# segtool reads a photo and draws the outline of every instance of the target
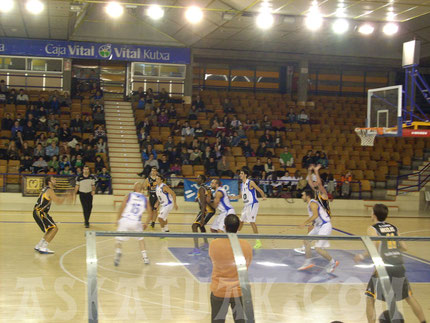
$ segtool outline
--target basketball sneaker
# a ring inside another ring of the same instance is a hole
[[[151,225],[150,225],[153,230],[155,227],[155,222],[151,222]]]
[[[38,251],[40,252],[38,253],[45,254],[54,254],[54,251],[51,250],[46,247],[40,247]]]
[[[114,259],[114,265],[117,266],[119,265],[121,256],[122,256],[122,254],[117,252]]]
[[[207,251],[209,247],[210,246],[206,243],[204,243],[204,244],[200,246],[200,249],[204,251]]]
[[[262,244],[260,240],[258,239],[257,238],[255,245],[252,247],[255,249],[260,249],[262,246]]]
[[[307,270],[313,268],[315,266],[311,261],[311,259],[306,259],[303,265],[299,268],[297,269],[300,271]]]
[[[328,273],[333,273],[335,269],[339,264],[339,261],[334,261],[332,258],[332,260],[326,267],[327,274]]]
[[[303,254],[304,256],[305,252],[305,247],[303,246],[300,248],[295,248],[294,251],[299,254]],[[311,250],[315,250],[315,247],[311,247]]]
[[[144,264],[150,264],[150,261],[148,257],[143,257]]]
[[[189,252],[188,255],[189,256],[196,256],[201,255],[201,253],[200,249],[196,248],[194,248],[193,251]]]

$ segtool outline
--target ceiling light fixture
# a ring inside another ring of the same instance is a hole
[[[190,23],[195,24],[199,22],[203,19],[203,12],[200,7],[195,6],[191,6],[186,10],[185,15],[186,18]]]
[[[13,0],[0,0],[0,12],[6,13],[11,11],[13,9],[14,5],[14,4]]]
[[[272,27],[274,23],[274,17],[271,13],[267,12],[262,12],[258,14],[256,19],[256,23],[258,27],[264,30],[266,30]]]
[[[162,7],[158,5],[155,4],[150,6],[149,7],[147,10],[147,16],[152,19],[154,20],[158,20],[162,18],[164,15],[164,11]]]
[[[339,34],[343,34],[348,31],[349,27],[349,22],[345,19],[342,18],[340,19],[335,20],[332,26],[332,29],[334,33]]]
[[[312,31],[315,31],[322,27],[323,22],[323,18],[319,10],[317,1],[314,1],[305,19],[305,24],[308,29]]]
[[[397,33],[399,29],[399,26],[397,24],[390,22],[386,24],[385,24],[383,28],[384,35],[385,34],[389,36],[393,35]]]
[[[29,0],[28,2],[27,0],[26,7],[27,11],[31,13],[32,14],[40,14],[44,9],[44,4],[38,0]]]
[[[120,3],[113,1],[111,2],[110,2],[106,5],[105,10],[106,12],[110,17],[115,19],[119,17],[123,14],[124,10],[123,6]]]
[[[371,24],[367,23],[366,23],[362,25],[361,25],[358,30],[361,34],[365,35],[369,35],[373,33],[374,29],[374,28]]]

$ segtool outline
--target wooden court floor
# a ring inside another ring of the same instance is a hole
[[[53,255],[41,255],[32,249],[42,235],[33,220],[31,210],[26,211],[0,211],[0,322],[83,322],[87,321],[85,241],[81,214],[76,213],[52,212],[52,216],[58,222],[59,233],[49,247],[57,252]],[[144,265],[140,257],[136,240],[130,240],[124,244],[124,253],[119,268],[113,265],[115,239],[99,237],[97,241],[100,322],[156,322],[162,320],[168,322],[210,322],[209,284],[199,278],[209,276],[208,258],[182,257],[193,245],[191,239],[172,239],[146,238],[151,265]],[[295,267],[302,261],[302,256],[292,255],[292,249],[301,245],[300,241],[263,241],[263,248],[254,255],[254,261],[261,267],[252,285],[256,322],[330,322],[336,320],[344,322],[365,322],[365,297],[363,293],[367,283],[367,273],[359,272],[363,268],[355,267],[351,262],[353,251],[364,249],[360,242],[332,242],[331,248],[342,255],[341,263],[332,277],[319,273],[297,276]],[[295,226],[303,221],[305,216],[275,216],[260,214],[257,222],[261,233],[274,234],[305,234]],[[338,216],[333,219],[334,235],[363,234],[370,222],[369,217],[348,217]],[[395,218],[391,222],[399,227],[403,235],[416,236],[430,236],[430,218]],[[408,253],[418,266],[418,272],[427,270],[430,265],[430,243],[409,243]],[[415,295],[425,310],[426,316],[430,321],[430,281],[411,283]],[[116,214],[112,212],[93,213],[91,230],[109,231],[115,229],[114,221]],[[189,232],[194,215],[170,215],[170,231]],[[407,304],[398,304],[407,322],[417,322]],[[272,255],[286,255],[275,262]],[[376,307],[380,313],[383,309],[383,304],[378,302]],[[341,282],[337,281],[342,275],[348,277]],[[245,226],[244,232],[251,232],[250,226]],[[230,315],[227,322],[233,321]],[[276,281],[275,276],[283,281]]]

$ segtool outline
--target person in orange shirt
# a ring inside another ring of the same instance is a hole
[[[242,292],[240,287],[237,269],[231,245],[228,238],[218,238],[211,242],[209,248],[209,256],[213,264],[212,277],[212,281],[210,286],[211,292],[211,311],[212,323],[224,323],[229,306],[232,310],[235,323],[245,323],[242,299]],[[225,228],[227,233],[237,233],[240,223],[240,219],[234,214],[230,214],[225,219]],[[246,240],[239,240],[246,261],[247,269],[250,265],[252,260],[252,247]]]

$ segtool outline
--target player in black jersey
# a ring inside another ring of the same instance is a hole
[[[209,188],[208,189],[205,185],[207,179],[205,175],[199,175],[197,182],[199,189],[197,194],[197,198],[200,207],[200,211],[197,216],[192,226],[192,231],[197,233],[199,228],[202,233],[206,233],[206,229],[205,226],[213,216],[215,214],[215,210],[210,204],[212,198],[212,194]],[[188,255],[201,255],[200,249],[198,245],[198,238],[194,238],[194,250]],[[207,238],[204,238],[205,247],[208,246],[208,242]]]
[[[158,197],[157,199],[156,192],[156,177],[158,173],[157,169],[156,167],[152,167],[149,176],[145,179],[145,183],[144,186],[147,187],[149,200],[149,204],[151,208],[152,214],[152,220],[151,225],[152,229],[154,229],[156,218],[157,220],[157,214],[156,210],[159,204]]]
[[[37,252],[44,254],[53,254],[54,252],[48,248],[48,243],[52,241],[58,231],[57,226],[52,218],[48,213],[52,202],[53,201],[58,204],[62,204],[66,198],[60,198],[55,194],[54,189],[56,182],[55,177],[47,176],[44,182],[45,186],[42,190],[38,198],[33,210],[33,216],[36,222],[44,233],[43,237],[39,242],[34,248]]]
[[[409,283],[405,274],[405,269],[403,261],[402,252],[407,250],[406,244],[402,241],[374,241],[375,245],[385,265],[385,268],[392,284],[393,289],[396,301],[405,300],[409,305],[420,322],[425,322],[424,314],[420,305],[412,294]],[[385,221],[388,215],[388,208],[383,204],[375,204],[373,208],[372,219],[373,224],[367,229],[367,236],[400,236],[397,227]],[[381,283],[375,270],[368,284],[365,294],[368,296],[366,306],[366,313],[368,322],[375,322],[375,299],[385,301],[382,291]],[[369,257],[368,251],[355,256],[354,261],[359,262]]]
[[[324,186],[324,184],[319,174],[319,170],[321,167],[321,165],[311,165],[308,170],[308,174],[307,179],[309,187],[313,190],[315,195],[314,199],[318,201],[320,205],[324,208],[328,215],[331,217],[331,213],[328,194]],[[299,254],[305,254],[305,245],[300,248],[295,248],[294,251]],[[308,226],[308,233],[313,229],[313,225]],[[314,247],[311,248],[314,249]]]

